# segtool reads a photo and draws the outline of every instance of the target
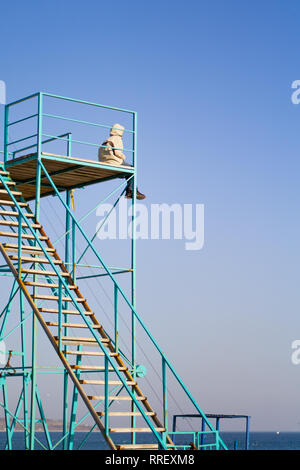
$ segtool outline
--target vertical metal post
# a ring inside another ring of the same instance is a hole
[[[7,389],[6,384],[6,379],[7,378],[3,377],[0,379],[2,383],[3,401],[4,406],[5,422],[6,426],[7,446],[8,450],[12,450],[11,432],[10,425],[10,419],[8,411]]]
[[[35,434],[35,422],[36,400],[36,373],[37,333],[37,320],[33,311],[32,328],[32,362],[31,385],[31,402],[30,425],[30,450],[34,450]],[[41,160],[42,144],[42,93],[38,93],[38,108],[37,131],[37,146],[36,169],[36,188],[35,211],[35,220],[38,221],[40,212],[40,200],[41,178],[41,168],[40,164]],[[34,295],[38,292],[35,286],[32,291]],[[33,277],[34,283],[36,280],[36,274]],[[33,267],[37,267],[35,263]]]
[[[28,381],[28,374],[25,373],[25,369],[27,364],[26,345],[25,328],[24,319],[25,315],[24,308],[24,294],[20,289],[20,310],[21,332],[21,337],[22,355],[21,359],[23,371],[23,378],[22,376],[23,384],[23,410],[24,428],[25,450],[29,449],[29,443],[28,422],[28,395],[27,391]]]
[[[205,441],[205,428],[206,422],[205,424],[205,420],[202,416],[201,432],[201,446],[203,446]]]
[[[246,419],[246,438],[245,449],[248,450],[249,450],[250,436],[250,416],[247,416]]]
[[[70,416],[69,438],[68,443],[68,450],[73,450],[74,438],[76,419],[77,412],[78,396],[78,390],[74,385],[73,389],[73,393],[71,409]],[[76,366],[81,365],[82,359],[82,355],[77,355],[76,362]],[[78,380],[80,376],[80,369],[76,369],[75,373]],[[77,347],[77,351],[83,350],[82,349],[82,345],[78,345]]]
[[[72,275],[75,285],[76,283],[76,225],[74,219],[72,219],[72,258],[73,270]]]
[[[137,181],[137,113],[133,113],[133,140],[132,144],[133,150],[133,161],[132,163],[134,168],[133,181],[132,211],[132,221],[131,227],[132,231],[131,236],[131,287],[132,293],[131,298],[131,302],[134,308],[136,307],[136,203]],[[131,317],[132,335],[132,359],[133,375],[133,379],[136,380],[136,319],[133,311]],[[134,428],[136,421],[135,416],[132,416],[131,421],[131,427]],[[132,444],[135,444],[135,433],[132,433]],[[132,400],[132,412],[134,412],[136,407]]]
[[[104,410],[105,416],[104,414],[105,422],[105,432],[108,437],[109,434],[109,383],[108,385],[109,377],[109,372],[108,368],[109,366],[108,359],[105,355],[105,397]]]
[[[22,266],[21,255],[22,257],[22,236],[21,238],[22,230],[22,221],[21,212],[19,212],[18,217],[18,276],[20,280],[22,276],[21,268]]]
[[[4,169],[6,169],[6,165],[8,158],[8,150],[9,136],[8,132],[9,116],[9,105],[5,105],[4,125]]]
[[[60,353],[62,350],[62,282],[60,278],[58,280],[58,325],[58,346]]]
[[[165,429],[163,433],[163,438],[165,444],[166,442],[166,436],[168,432],[168,422],[167,401],[167,383],[166,366],[166,362],[164,356],[162,356],[162,385],[163,391],[162,389],[163,395],[163,425]]]
[[[118,289],[116,284],[114,284],[114,310],[115,328],[115,350],[118,354],[118,340],[119,336],[118,321]]]
[[[64,379],[63,402],[63,436],[66,436],[67,432],[68,420],[68,372],[64,369]],[[66,211],[66,220],[65,225],[66,223],[65,248],[65,263],[69,270],[70,269],[69,264],[70,255],[69,257],[70,233],[70,215],[68,211]],[[70,195],[71,195],[70,190],[66,190],[66,201],[67,207],[70,207],[71,200]],[[70,136],[68,134],[68,146],[67,151],[68,157],[71,151],[70,148],[71,143],[69,140]],[[63,440],[63,449],[66,450],[68,446],[67,438]],[[68,336],[68,328],[64,326],[64,336]],[[64,322],[67,323],[67,313],[64,316]],[[66,344],[64,348],[64,354],[68,348]],[[67,302],[65,302],[64,308],[67,309]]]

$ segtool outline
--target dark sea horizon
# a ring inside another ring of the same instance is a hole
[[[250,432],[250,437],[249,450],[300,450],[300,432],[283,432],[277,433],[273,431],[267,432]],[[82,432],[75,433],[74,446],[74,450],[82,449],[83,450],[108,450],[105,442],[102,436],[98,433],[93,432],[84,443],[86,433]],[[230,450],[245,450],[245,433],[241,432],[220,432],[221,437]],[[13,450],[24,450],[24,436],[23,432],[16,432],[13,437]],[[61,444],[56,445],[60,440],[62,436],[60,432],[50,432],[50,436],[53,447],[58,450],[62,449]],[[0,432],[0,450],[4,450],[6,443],[6,432]],[[36,437],[43,445],[47,447],[47,443],[44,433],[37,432]],[[118,443],[124,443],[129,442],[129,436],[124,435],[118,438]],[[150,435],[143,435],[139,436],[140,442],[150,442]],[[44,448],[36,441],[36,450],[41,450]]]

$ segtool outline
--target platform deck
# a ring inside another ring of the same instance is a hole
[[[133,168],[129,166],[112,166],[101,162],[66,156],[46,153],[42,153],[42,161],[47,171],[55,184],[60,191],[77,188],[125,176],[134,172]],[[36,173],[37,161],[36,154],[29,154],[7,162],[6,167],[12,178],[17,183],[19,191],[22,191],[25,200],[29,201],[35,198],[36,190]],[[46,176],[42,172],[41,181],[41,198],[55,193]]]

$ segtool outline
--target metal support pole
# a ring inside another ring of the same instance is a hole
[[[108,385],[109,379],[109,371],[108,369],[109,365],[107,357],[105,355],[105,399],[104,408],[105,416],[104,414],[105,422],[105,432],[108,437],[109,435],[109,383]]]
[[[32,364],[31,387],[31,402],[30,425],[30,450],[34,450],[35,434],[35,420],[36,398],[36,373],[37,333],[37,320],[33,311],[32,328]],[[36,188],[35,211],[35,217],[36,223],[39,219],[40,209],[40,200],[41,178],[41,161],[42,143],[41,145],[42,137],[42,94],[38,93],[38,107],[37,130],[37,147],[36,170]],[[32,291],[34,295],[38,292],[35,286]],[[33,281],[36,282],[37,277],[34,274]],[[34,266],[36,269],[36,265],[34,262]]]
[[[132,163],[134,168],[133,181],[132,211],[131,230],[132,228],[131,239],[131,287],[132,293],[131,298],[131,302],[134,308],[136,307],[136,203],[137,181],[137,114],[133,112],[133,144],[133,161]],[[133,375],[133,379],[136,380],[136,319],[133,310],[131,315],[132,333],[132,359]],[[135,416],[132,416],[131,421],[131,427],[134,428],[136,421]],[[132,444],[135,444],[136,440],[136,436],[135,433],[132,433]],[[134,403],[132,400],[132,412],[134,412],[136,408]]]
[[[6,169],[6,165],[8,158],[8,146],[9,136],[8,132],[9,116],[9,106],[7,105],[5,106],[4,125],[4,169]]]
[[[165,429],[163,436],[164,441],[166,444],[166,436],[168,433],[168,422],[167,401],[167,381],[166,366],[166,362],[163,356],[162,357],[162,379],[163,391],[162,389],[163,395],[163,425]]]
[[[115,350],[118,354],[118,340],[119,336],[118,319],[118,289],[115,283],[114,286],[114,310],[115,328]]]

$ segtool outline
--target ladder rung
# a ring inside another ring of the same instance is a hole
[[[0,236],[16,238],[18,238],[18,233],[12,232],[2,232],[1,230],[0,235]],[[37,238],[33,235],[29,234],[21,234],[21,238],[33,240],[34,240]],[[48,237],[44,236],[39,236],[37,237],[40,241],[44,241],[48,240]]]
[[[74,355],[93,356],[103,356],[106,354],[103,352],[85,351],[65,351],[64,354]],[[107,354],[111,357],[114,357],[119,356],[119,353],[108,352]]]
[[[46,258],[32,257],[21,256],[21,261],[27,262],[40,263],[44,264],[49,263],[50,265],[50,261]],[[61,265],[63,262],[60,260],[52,260],[52,263],[57,265]],[[18,260],[19,259],[18,256],[12,255],[10,255],[10,259],[14,260]]]
[[[0,175],[4,176],[8,176],[9,174],[10,173],[4,170],[0,170]]]
[[[16,206],[15,205],[15,203],[13,201],[5,200],[0,200],[0,205]],[[28,207],[28,203],[20,202],[18,200],[18,205],[21,207]]]
[[[110,428],[109,431],[113,433],[123,433],[142,432],[152,432],[151,428],[150,427],[148,428]],[[164,428],[156,428],[154,429],[158,432],[165,432],[166,429]]]
[[[16,191],[10,191],[11,194],[15,196],[21,196],[22,194],[22,192]],[[8,191],[5,189],[0,189],[0,194],[4,194],[9,195]]]
[[[74,369],[83,370],[92,370],[105,371],[105,367],[103,366],[98,366],[80,365],[72,365],[70,366]],[[129,369],[126,367],[118,367],[116,368],[120,371],[125,371]],[[110,366],[107,370],[112,371],[116,370],[114,368]]]
[[[39,253],[44,251],[39,247],[37,247],[29,245],[22,245],[21,247],[23,252],[23,250],[28,250]],[[12,249],[18,250],[18,244],[5,243],[3,246],[6,248],[4,249],[14,250]],[[45,246],[44,250],[50,253],[54,253],[56,249],[52,248],[46,248]]]
[[[39,308],[39,311],[43,313],[52,313],[57,314],[59,313],[58,309],[44,308]],[[73,315],[82,315],[76,310],[72,310],[62,309],[62,313],[64,314]],[[85,311],[84,313],[87,317],[88,316],[94,315],[92,314],[94,313]]]
[[[80,383],[86,385],[90,385],[88,384],[95,385],[105,385],[106,382],[103,380],[80,380]],[[108,383],[110,385],[123,385],[123,382],[122,382],[118,380],[109,380]],[[136,385],[136,382],[127,380],[129,381],[126,381],[127,385],[134,386]]]
[[[26,280],[25,285],[32,286],[40,287],[51,288],[59,288],[59,284],[49,283],[45,283],[29,281],[27,281]],[[73,290],[77,288],[77,286],[72,285],[68,285],[68,288],[71,290]]]
[[[93,338],[77,337],[62,336],[61,338],[62,342],[66,342],[65,341],[71,342],[72,345],[73,343],[74,342],[81,342],[90,343],[98,345],[98,341],[97,340]],[[100,342],[103,343],[108,343],[111,341],[107,338],[101,338],[99,337]],[[53,337],[57,340],[58,340],[58,337],[57,336]]]
[[[19,214],[19,213],[14,211],[10,211],[0,210],[0,215],[5,216],[13,217],[17,217]],[[34,218],[34,215],[29,213],[25,213],[24,215],[28,218]]]
[[[24,273],[31,274],[37,274],[45,276],[58,276],[58,274],[54,271],[39,270],[35,269],[29,269],[23,268],[20,270]],[[59,274],[63,277],[70,277],[70,275],[71,274],[67,273],[60,272]]]
[[[109,396],[109,401],[131,401],[132,399],[133,398],[128,395],[128,396]],[[88,399],[91,400],[104,400],[105,398],[105,396],[88,396]],[[143,396],[135,396],[136,400],[142,401],[147,400],[147,398]]]
[[[19,222],[15,221],[0,220],[0,225],[10,226],[17,227],[19,226]],[[35,229],[37,229],[41,228],[41,225],[39,224],[31,224],[30,226]],[[27,223],[23,222],[21,224],[22,227],[27,228],[29,227]]]
[[[5,184],[9,186],[15,186],[15,183],[12,181],[7,180],[6,182],[5,180]],[[3,184],[1,180],[0,183],[3,187],[4,184],[4,182]]]
[[[60,300],[58,296],[52,296],[37,294],[31,296],[36,299],[47,300],[56,301]],[[62,300],[64,302],[72,302],[73,300],[69,297],[62,297],[61,301]],[[85,299],[78,297],[74,299],[76,302],[81,303],[86,301]]]
[[[118,451],[119,450],[145,450],[158,449],[158,444],[118,444],[120,445],[116,445]]]
[[[61,325],[62,327],[79,328],[88,328],[88,326],[84,324],[72,323],[62,323]],[[45,323],[49,326],[59,326],[59,323],[57,322],[47,322]],[[102,328],[101,325],[91,325],[93,329],[100,329]]]
[[[140,412],[109,412],[108,415],[111,416],[121,416],[119,417],[126,416],[142,416],[142,413]],[[148,416],[154,416],[157,414],[154,412],[146,412],[144,413]],[[106,413],[104,412],[98,412],[96,413],[100,416],[105,416]]]

